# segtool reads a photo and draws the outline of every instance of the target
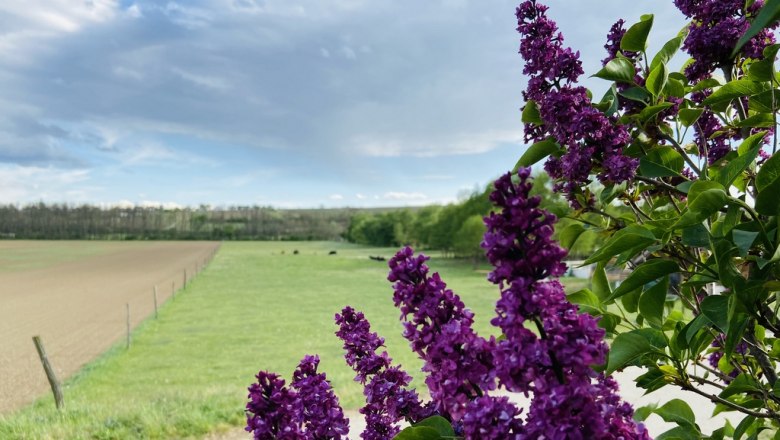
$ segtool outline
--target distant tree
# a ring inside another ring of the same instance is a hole
[[[456,255],[466,257],[472,259],[475,270],[480,260],[484,258],[484,251],[481,246],[481,243],[486,230],[482,215],[473,215],[465,220],[455,235],[453,246]]]

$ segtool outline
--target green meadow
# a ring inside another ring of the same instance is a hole
[[[416,378],[414,384],[421,389],[420,365],[402,337],[398,310],[393,306],[391,285],[387,280],[387,263],[369,260],[368,255],[391,257],[395,249],[363,247],[341,243],[309,242],[226,242],[208,268],[161,309],[158,319],[149,318],[133,332],[133,345],[128,351],[121,342],[65,383],[65,411],[57,412],[50,394],[12,414],[0,415],[0,439],[64,439],[195,438],[243,425],[246,390],[258,370],[272,370],[288,378],[304,354],[319,354],[321,363],[345,409],[358,409],[362,404],[362,388],[353,381],[353,372],[343,363],[341,343],[334,334],[333,316],[348,304],[365,313],[375,331],[386,338],[387,352]],[[476,314],[477,330],[486,335],[498,289],[486,281],[487,266],[474,271],[470,262],[438,258],[428,262]],[[582,288],[583,280],[564,280],[570,290]]]

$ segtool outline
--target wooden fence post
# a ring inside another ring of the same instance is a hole
[[[155,285],[154,288],[154,303],[155,319],[159,318],[158,317],[158,292],[157,285]]]
[[[42,342],[39,336],[34,336],[33,341],[35,345],[42,364],[46,375],[51,387],[54,397],[57,410],[62,410],[64,406],[64,401],[62,392],[59,381],[57,379],[53,369],[50,364]]]
[[[131,325],[130,320],[130,306],[128,302],[126,305],[126,329],[127,333],[126,338],[126,343],[127,349],[129,349],[131,344],[131,333],[130,329]]]

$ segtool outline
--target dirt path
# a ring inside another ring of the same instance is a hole
[[[178,290],[183,284],[184,268],[191,278],[219,244],[212,242],[132,242],[128,243],[108,243],[101,250],[70,261],[54,261],[46,267],[23,270],[0,271],[0,414],[17,408],[50,391],[31,338],[35,335],[41,336],[56,373],[62,381],[126,335],[126,303],[130,304],[132,327],[153,313],[153,286],[158,285],[158,300],[160,304],[171,296],[173,282]],[[0,254],[8,255],[19,248],[18,242],[0,242]],[[75,253],[84,242],[71,242]]]

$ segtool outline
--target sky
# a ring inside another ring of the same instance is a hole
[[[520,110],[525,83],[514,14],[518,1],[492,0],[198,0],[166,1],[121,0],[3,0],[0,4],[0,204],[46,202],[106,205],[220,206],[253,205],[281,207],[404,206],[452,202],[512,168],[524,150]],[[559,24],[568,45],[581,52],[585,72],[596,73],[604,56],[605,35],[613,22],[623,17],[630,25],[646,12],[655,14],[650,53],[680,31],[685,22],[669,0],[548,0],[549,16]],[[603,80],[584,78],[597,96],[607,87]]]

